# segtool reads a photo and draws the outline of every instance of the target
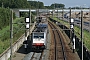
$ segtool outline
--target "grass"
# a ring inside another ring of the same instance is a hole
[[[84,39],[84,43],[89,50],[90,50],[90,33],[88,31],[84,30],[84,36],[83,34],[84,38],[83,41]]]
[[[10,26],[6,26],[6,28],[4,28],[1,30],[0,31],[0,54],[4,52],[10,45]],[[19,30],[21,26],[22,27],[24,25],[13,24],[13,34],[14,32],[13,37],[13,44],[24,32],[24,30]],[[13,21],[16,22],[24,22],[24,18],[17,18]],[[24,29],[26,27],[21,28]],[[18,31],[18,32],[17,33],[17,31]]]
[[[54,20],[58,20],[57,21],[62,23],[68,27],[70,26],[69,23],[66,22],[66,21],[58,19],[59,18],[53,18]]]
[[[85,30],[83,30],[83,40],[86,47],[90,50],[90,32],[89,32]],[[81,34],[80,36],[81,32],[81,29],[77,26],[74,27],[74,28],[76,36],[80,39],[81,39]],[[60,22],[69,28],[70,26],[68,22],[61,20],[57,18],[53,18],[53,19],[58,21],[59,22]]]

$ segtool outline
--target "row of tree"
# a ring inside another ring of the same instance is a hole
[[[52,4],[49,6],[44,6],[44,3],[39,1],[33,1],[21,0],[0,0],[0,7],[3,7],[8,8],[6,7],[13,8],[33,8],[31,9],[36,8],[36,9],[39,8],[41,9],[44,8],[42,9],[46,8],[50,9],[57,8],[65,8],[65,5],[63,4],[56,3]]]
[[[0,11],[0,29],[1,29],[6,26],[9,25],[10,15],[10,8],[28,8],[37,9],[38,8],[43,9],[47,9],[60,8],[64,8],[66,6],[64,4],[60,4],[56,3],[55,4],[51,4],[51,6],[44,6],[44,3],[39,1],[34,1],[20,0],[0,0],[0,8],[1,6]],[[25,13],[23,14],[21,15],[23,15],[27,14]],[[15,19],[15,14],[14,17]]]

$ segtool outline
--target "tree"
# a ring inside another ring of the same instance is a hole
[[[39,1],[28,1],[31,6],[31,8],[35,8],[38,9],[39,8],[40,9],[45,8],[44,5],[44,3]]]
[[[65,5],[63,4],[55,3],[50,5],[52,6],[50,7],[55,8],[65,8]]]
[[[44,7],[45,9],[43,2],[38,2],[39,4],[39,8],[43,9]]]

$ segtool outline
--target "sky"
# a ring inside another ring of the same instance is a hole
[[[77,7],[75,6],[81,7],[79,6],[84,7],[90,7],[90,0],[38,0],[39,1],[43,2],[45,6],[49,6],[53,3],[60,3],[64,4],[66,8],[71,7]],[[36,0],[34,0],[36,1],[38,1]]]

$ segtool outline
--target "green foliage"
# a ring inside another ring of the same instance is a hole
[[[85,30],[84,31],[83,37],[84,36],[83,40],[87,48],[90,50],[90,32],[89,32]]]
[[[31,16],[31,22],[33,23],[35,20],[35,15],[33,13]]]
[[[37,1],[39,2],[35,1],[29,1],[29,3],[31,6],[31,8],[36,8],[34,9],[40,8],[41,9],[45,8],[43,2]]]
[[[49,5],[51,6],[45,6],[45,8],[49,9],[60,8],[65,8],[65,5],[64,4],[55,3],[53,4]]]
[[[0,5],[1,7],[3,2],[3,7],[4,7],[7,8],[5,7],[14,8],[26,8],[30,7],[27,1],[28,0],[0,0]]]
[[[47,9],[60,8],[65,8],[65,5],[64,4],[54,3],[56,4],[51,4],[51,6],[44,6],[44,3],[39,1],[33,1],[21,0],[0,0],[0,7],[2,7],[2,6],[6,8],[8,7],[11,8],[27,8],[38,9],[36,8],[42,9],[47,8],[45,9],[49,8]],[[2,3],[3,3],[3,4],[2,5]]]
[[[9,8],[0,8],[0,30],[2,30],[2,28],[7,27],[5,26],[9,25],[11,15],[10,10]],[[16,17],[15,16],[15,12],[13,15],[14,20]]]
[[[1,29],[6,26],[9,25],[10,15],[10,10],[7,8],[0,8],[0,29]]]
[[[54,7],[49,6],[45,6],[45,8],[49,9],[53,9]]]
[[[10,45],[10,26],[7,26],[1,30],[0,31],[0,54],[7,49]],[[24,33],[24,29],[25,29],[24,25],[21,24],[13,24],[13,37],[14,35],[13,42],[14,42]],[[23,23],[24,22],[24,18],[18,18],[14,20],[15,23],[18,22],[19,23]],[[22,27],[22,30],[19,29]]]
[[[63,4],[55,3],[50,5],[52,6],[50,7],[55,8],[65,8],[65,5]]]

